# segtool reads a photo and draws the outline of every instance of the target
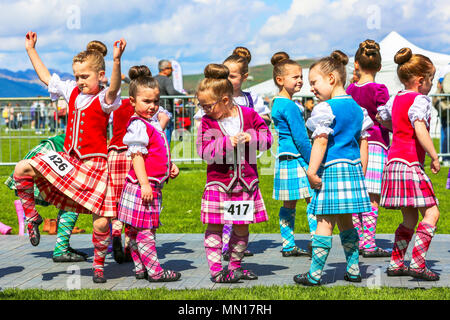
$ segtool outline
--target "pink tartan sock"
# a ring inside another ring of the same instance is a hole
[[[228,268],[229,270],[233,270],[237,269],[241,267],[241,263],[244,256],[244,253],[247,248],[248,244],[249,234],[245,236],[237,236],[233,230],[230,240],[230,246],[231,252],[229,264]]]
[[[357,231],[359,238],[359,250],[363,250],[364,241],[363,228],[362,219],[362,215],[359,213],[354,213],[356,214],[352,214],[352,219],[354,227]]]
[[[125,233],[128,239],[129,239],[128,246],[132,258],[135,266],[135,272],[136,274],[145,272],[145,268],[142,262],[140,257],[136,240],[137,235],[138,231],[135,228],[131,227],[127,227],[129,228],[125,228]]]
[[[375,241],[376,229],[378,214],[378,209],[374,207],[372,207],[372,211],[370,212],[366,212],[362,214],[363,236],[363,249],[366,251],[372,251],[376,250],[376,245]]]
[[[395,233],[394,244],[391,256],[390,264],[388,269],[398,269],[404,267],[404,257],[408,247],[410,241],[414,233],[414,230],[406,228],[403,224],[400,224]]]
[[[93,241],[94,249],[94,255],[93,268],[103,270],[104,266],[105,259],[110,241],[111,240],[110,235],[110,231],[104,232],[105,233],[98,232],[95,230],[93,230],[92,243]]]
[[[207,230],[206,229],[204,241],[204,245],[206,253],[206,257],[209,265],[210,273],[213,277],[217,275],[222,269],[222,232],[215,232]]]
[[[36,220],[40,217],[35,207],[34,188],[34,179],[30,176],[19,177],[14,174],[14,178],[16,185],[17,194],[22,204],[27,221],[27,222],[31,222]]]
[[[137,245],[140,257],[142,262],[146,268],[148,273],[149,277],[156,279],[162,275],[164,270],[162,269],[158,260],[156,249],[155,240],[155,233],[151,230],[147,229],[138,231],[136,238]]]
[[[116,219],[112,219],[112,237],[121,237],[122,232],[123,224],[120,220]]]
[[[420,222],[416,231],[415,244],[412,253],[412,258],[410,266],[411,270],[412,269],[423,271],[426,267],[426,263],[425,258],[429,248],[432,239],[435,233],[436,227],[424,222]]]

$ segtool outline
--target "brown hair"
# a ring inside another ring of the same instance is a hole
[[[73,64],[78,62],[79,63],[83,63],[89,60],[91,64],[95,71],[105,71],[105,64],[104,57],[107,53],[107,49],[106,45],[101,42],[102,41],[94,40],[88,43],[86,50],[79,53],[73,58]]]
[[[343,86],[345,85],[346,81],[346,70],[345,66],[347,65],[349,59],[346,54],[339,50],[334,50],[330,56],[322,58],[314,63],[310,67],[310,71],[315,67],[319,67],[322,72],[326,75],[336,71],[338,76],[338,79]]]
[[[233,87],[231,83],[228,79],[229,73],[229,69],[225,65],[221,64],[208,64],[204,70],[204,74],[205,78],[200,82],[197,88],[197,94],[206,90],[210,90],[214,96],[215,99],[219,99],[225,96],[232,97],[233,93]]]
[[[397,74],[401,82],[404,84],[410,81],[412,77],[418,76],[427,77],[431,76],[435,69],[434,65],[429,58],[423,55],[419,54],[413,54],[410,48],[403,48],[398,51],[394,57],[394,62],[398,65],[397,70]]]
[[[229,63],[235,63],[240,65],[240,70],[242,75],[248,73],[248,66],[251,60],[251,54],[249,50],[247,48],[243,47],[236,47],[233,52],[232,55],[225,59],[224,64],[228,62]]]
[[[363,42],[361,42],[357,51],[355,55],[355,61],[360,65],[361,69],[371,71],[378,71],[381,67],[381,60],[380,47],[378,43],[373,40],[368,39]]]
[[[284,75],[286,71],[285,67],[288,65],[296,65],[301,66],[295,61],[290,59],[289,55],[285,52],[278,52],[273,55],[271,59],[271,63],[274,67],[273,70],[273,79],[276,86],[280,88],[276,80],[276,77],[279,77]]]
[[[129,92],[130,97],[136,98],[137,93],[139,87],[143,87],[147,88],[158,89],[159,91],[159,85],[157,81],[152,77],[152,73],[148,67],[144,65],[140,65],[138,66],[134,66],[129,69],[128,75],[130,79]]]

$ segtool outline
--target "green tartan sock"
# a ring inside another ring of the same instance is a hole
[[[67,252],[69,247],[69,241],[74,227],[76,223],[78,217],[78,213],[71,212],[67,212],[62,210],[60,210],[58,214],[59,218],[58,228],[57,235],[56,243],[54,251],[53,256],[59,256]]]

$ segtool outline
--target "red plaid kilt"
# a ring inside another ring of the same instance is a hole
[[[110,181],[111,187],[113,194],[113,198],[117,204],[120,200],[122,191],[124,187],[125,183],[126,177],[131,167],[131,157],[126,157],[126,150],[118,151],[113,149],[108,152],[108,168],[111,180]]]
[[[259,187],[257,186],[250,192],[244,191],[241,185],[235,186],[232,191],[227,193],[223,188],[217,185],[211,185],[206,187],[203,194],[201,205],[201,221],[205,224],[247,224],[264,222],[268,220],[268,216],[262,196]],[[232,221],[224,220],[224,210],[223,205],[224,201],[246,201],[249,200],[254,200],[254,217],[253,221]]]
[[[153,192],[153,200],[149,202],[143,202],[141,198],[141,189],[138,183],[133,183],[127,180],[124,187],[118,206],[118,219],[127,224],[137,228],[149,229],[158,228],[160,224],[159,214],[160,215],[162,200],[162,185],[154,182],[150,182]]]
[[[67,211],[90,214],[94,213],[99,216],[112,217],[116,217],[116,206],[112,196],[112,191],[108,183],[109,178],[107,160],[101,157],[93,157],[82,160],[70,156],[62,151],[58,153],[75,167],[70,172],[63,177],[59,176],[45,161],[40,158],[44,155],[40,153],[31,159],[30,164],[33,168],[40,172],[43,177],[38,177],[35,181],[43,199],[61,209]]]
[[[383,172],[380,205],[383,207],[391,209],[398,209],[404,207],[431,207],[438,204],[438,201],[435,195],[431,181],[424,171],[421,165],[417,164],[412,165],[399,161],[389,161]]]

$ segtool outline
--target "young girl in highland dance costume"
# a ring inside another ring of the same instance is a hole
[[[311,145],[306,129],[303,115],[301,109],[292,101],[292,97],[295,93],[300,91],[303,84],[302,69],[298,63],[290,59],[286,53],[278,52],[272,57],[271,62],[274,66],[273,79],[280,91],[278,96],[274,98],[272,109],[272,116],[279,139],[278,153],[275,166],[273,198],[277,200],[282,200],[283,204],[279,212],[279,222],[282,239],[282,257],[311,255],[306,251],[295,246],[294,232],[297,200],[305,199],[308,204],[313,193],[310,187],[306,173],[310,159]],[[315,215],[309,214],[308,218],[311,234],[315,232],[316,224]]]
[[[425,152],[429,154],[431,158],[430,170],[435,174],[440,171],[440,163],[431,138],[429,132],[432,105],[430,99],[427,95],[432,87],[432,82],[435,72],[435,68],[428,57],[418,54],[413,54],[409,48],[403,48],[396,53],[394,60],[398,65],[397,70],[398,76],[405,88],[390,99],[386,105],[379,108],[379,117],[386,126],[391,126],[393,133],[392,144],[388,153],[388,161],[383,174],[380,205],[389,209],[401,209],[403,221],[396,230],[394,244],[390,262],[387,272],[388,276],[401,276],[408,275],[430,281],[439,280],[439,276],[427,268],[425,258],[436,229],[439,216],[438,202],[433,189],[431,181],[424,171]],[[411,262],[408,269],[404,264],[404,256],[417,224],[419,210],[423,217],[417,228]]]
[[[352,223],[352,214],[370,211],[371,206],[369,196],[365,187],[364,170],[367,164],[368,151],[366,130],[370,128],[373,124],[365,109],[361,108],[345,91],[344,87],[346,79],[345,65],[349,62],[347,56],[340,51],[335,51],[328,57],[322,58],[311,66],[309,76],[311,90],[321,102],[314,107],[311,117],[305,125],[313,132],[312,137],[314,141],[311,152],[311,156],[307,174],[312,188],[316,191],[307,210],[317,216],[317,229],[312,238],[312,260],[309,272],[295,276],[294,281],[301,284],[311,286],[320,284],[322,272],[332,245],[332,233],[336,222],[340,231],[340,237],[347,263],[346,273],[344,279],[351,282],[361,282],[358,246],[359,239],[358,234]]]
[[[158,282],[175,281],[179,279],[181,274],[175,271],[162,269],[158,261],[155,243],[155,233],[160,224],[160,215],[162,200],[162,187],[169,177],[174,179],[180,171],[175,164],[171,163],[169,145],[164,131],[152,124],[152,118],[159,109],[159,89],[158,82],[152,77],[149,69],[145,66],[135,66],[130,69],[129,74],[131,80],[129,92],[131,105],[134,107],[135,113],[129,120],[126,133],[123,139],[123,143],[128,146],[127,155],[131,155],[132,165],[127,177],[124,188],[122,192],[118,208],[118,219],[130,226],[128,233],[131,245],[131,253],[135,266],[136,279],[146,279],[151,282]]]
[[[364,257],[389,257],[391,253],[376,246],[375,238],[378,214],[378,207],[380,199],[382,174],[387,160],[387,155],[389,144],[389,131],[376,120],[377,108],[385,104],[389,99],[389,95],[388,90],[385,85],[376,83],[374,81],[376,74],[381,68],[381,57],[379,44],[372,40],[366,40],[360,44],[355,56],[355,70],[359,71],[360,77],[358,81],[349,85],[346,91],[360,106],[366,109],[370,117],[375,124],[366,131],[371,135],[367,138],[369,153],[367,171],[365,176],[367,189],[372,205],[371,211],[358,214],[353,214],[353,223],[359,234],[359,249]]]
[[[40,242],[39,225],[43,222],[35,207],[34,192],[33,188],[35,182],[44,200],[66,211],[92,214],[93,218],[94,270],[93,281],[97,283],[107,282],[103,272],[105,258],[110,239],[109,218],[116,216],[116,209],[110,189],[107,162],[107,128],[110,112],[120,107],[120,59],[126,45],[125,40],[115,41],[113,53],[113,68],[110,88],[102,88],[101,83],[105,76],[105,64],[106,46],[96,45],[76,55],[73,60],[73,70],[76,81],[63,81],[55,74],[51,75],[37,53],[35,46],[37,39],[36,33],[30,31],[26,36],[26,49],[34,68],[42,82],[47,85],[53,98],[62,96],[68,103],[68,122],[64,147],[65,153],[48,153],[44,155],[38,155],[30,160],[22,160],[16,165],[14,177],[18,194],[21,199],[27,219],[30,241],[36,247]]]
[[[123,99],[120,107],[113,112],[113,135],[108,146],[108,164],[111,180],[113,195],[116,203],[119,202],[126,178],[131,166],[131,157],[126,155],[127,147],[123,142],[123,138],[126,133],[127,125],[129,120],[134,113],[134,108],[131,104],[129,99]],[[125,252],[123,251],[121,234],[123,227],[123,223],[116,218],[112,220],[112,230],[113,256],[116,262],[121,263],[127,260],[129,256],[129,245],[128,228],[125,229]],[[151,120],[152,124],[156,126],[161,130],[164,130],[170,118],[170,113],[166,111],[162,106],[156,111]]]
[[[264,151],[271,147],[272,137],[265,122],[253,109],[236,105],[233,101],[233,87],[229,79],[229,70],[225,65],[211,64],[204,69],[205,78],[200,83],[197,90],[197,96],[199,104],[206,114],[202,118],[197,140],[197,150],[201,158],[207,161],[207,179],[201,206],[201,219],[203,223],[208,225],[205,235],[204,244],[211,275],[214,282],[221,283],[237,282],[241,279],[254,280],[258,277],[251,271],[242,269],[241,262],[248,244],[249,233],[248,228],[249,224],[266,221],[268,217],[258,184],[259,184],[256,161],[256,150]],[[224,223],[234,224],[229,244],[231,252],[228,269],[222,269],[222,232]]]

